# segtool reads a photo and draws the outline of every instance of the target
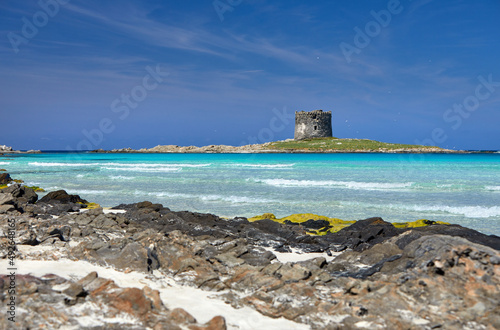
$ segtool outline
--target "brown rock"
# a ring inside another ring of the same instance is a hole
[[[0,184],[3,185],[10,183],[12,180],[9,174],[7,173],[1,173],[0,176]]]
[[[201,326],[192,325],[188,327],[191,330],[226,330],[227,328],[225,319],[221,316],[217,316],[213,318],[205,325]]]
[[[152,310],[152,303],[146,296],[143,291],[137,288],[125,288],[123,289],[118,289],[117,291],[110,294],[106,297],[108,303],[115,308],[122,312],[125,312],[140,318],[144,317],[148,313]]]
[[[181,308],[174,308],[176,309],[172,310],[169,316],[169,319],[173,321],[173,323],[178,324],[192,324],[196,323],[196,319],[190,314],[188,312]]]

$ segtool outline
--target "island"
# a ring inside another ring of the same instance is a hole
[[[297,140],[293,139],[240,146],[218,145],[212,145],[199,147],[195,146],[161,145],[151,148],[134,149],[130,148],[125,148],[109,150],[98,149],[90,152],[99,153],[465,153],[468,151],[445,149],[434,146],[389,143],[366,139],[359,139],[328,137],[317,137]]]

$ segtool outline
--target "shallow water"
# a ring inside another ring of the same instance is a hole
[[[313,213],[350,220],[379,216],[390,222],[413,221],[421,218],[451,222],[476,229],[484,233],[500,235],[500,154],[257,154],[82,154],[50,153],[52,154],[19,155],[0,158],[0,167],[8,170],[13,178],[22,178],[28,185],[37,185],[47,190],[63,189],[104,206],[110,206],[147,200],[160,203],[172,209],[214,213],[221,216],[249,216],[270,212],[279,217],[295,213]]]

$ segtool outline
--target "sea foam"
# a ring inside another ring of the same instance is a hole
[[[337,187],[350,189],[365,190],[380,190],[401,189],[411,187],[415,182],[397,183],[390,183],[368,182],[342,181],[324,180],[326,181],[308,180],[282,179],[255,179],[254,182],[266,183],[264,184],[280,187]]]
[[[148,192],[137,190],[135,190],[135,195],[151,196],[160,197],[176,198],[189,199],[195,199],[200,200],[206,202],[227,202],[233,204],[252,204],[271,203],[277,201],[270,199],[258,198],[243,196],[237,196],[229,195],[231,196],[212,194],[189,194],[183,193],[161,192]]]
[[[487,207],[483,206],[458,206],[436,205],[414,205],[410,206],[401,206],[401,208],[409,210],[423,212],[421,211],[443,212],[455,215],[462,215],[469,218],[486,218],[500,216],[500,207],[498,206]]]
[[[28,164],[32,166],[51,167],[76,167],[89,166],[102,165],[99,163],[70,163],[50,162],[29,162]]]
[[[102,167],[102,169],[117,171],[125,171],[144,172],[177,172],[182,171],[182,168],[178,167],[148,167],[136,166],[133,166],[129,167]]]
[[[130,180],[135,179],[135,177],[129,176],[123,176],[119,175],[117,176],[109,176],[110,179],[115,180]]]
[[[293,167],[296,164],[250,164],[240,163],[236,163],[234,164],[227,164],[227,166],[232,167],[254,168],[257,169],[285,169]]]

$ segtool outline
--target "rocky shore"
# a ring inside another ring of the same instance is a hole
[[[5,154],[10,154],[29,153],[41,153],[41,151],[39,150],[35,150],[21,151],[15,150],[11,147],[4,145],[0,145],[0,155]]]
[[[433,225],[417,228],[397,228],[380,218],[361,220],[337,232],[319,236],[308,235],[307,230],[325,225],[312,219],[302,224],[281,224],[269,219],[250,222],[245,218],[223,219],[215,215],[173,211],[163,205],[146,202],[119,205],[111,209],[88,209],[89,202],[63,191],[51,192],[40,199],[32,189],[14,183],[0,191],[1,258],[0,299],[5,307],[13,295],[9,288],[15,286],[15,317],[13,323],[5,312],[0,315],[1,328],[157,329],[500,329],[500,238],[455,225]],[[12,259],[18,269],[14,277],[8,275],[7,269]]]
[[[212,145],[200,147],[192,146],[163,145],[159,145],[155,147],[138,149],[127,148],[108,150],[98,149],[91,152],[98,153],[255,153],[276,152],[270,149],[266,149],[266,144],[254,144],[252,145],[247,145],[238,147],[225,145]]]

